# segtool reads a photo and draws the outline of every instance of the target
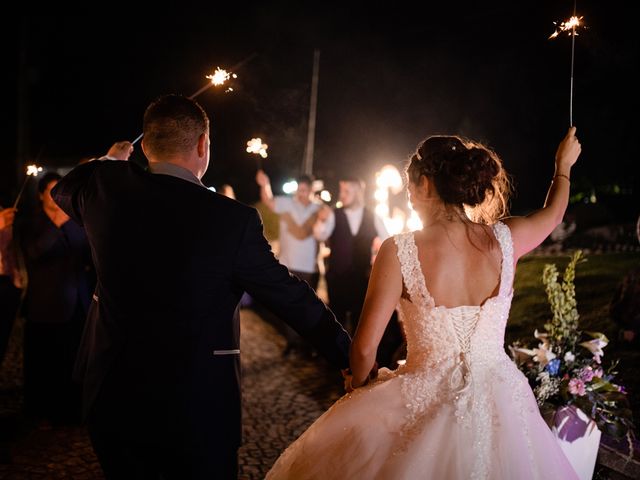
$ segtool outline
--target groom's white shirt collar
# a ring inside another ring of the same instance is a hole
[[[203,187],[206,188],[202,183],[190,170],[172,163],[164,162],[149,162],[149,171],[153,174],[160,174],[173,176],[190,182]]]

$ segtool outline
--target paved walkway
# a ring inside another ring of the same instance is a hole
[[[272,326],[251,310],[243,310],[241,314],[244,416],[243,420],[244,444],[239,453],[240,478],[248,480],[262,479],[281,451],[333,403],[341,394],[342,384],[339,372],[329,367],[323,359],[294,356],[282,358],[281,352],[284,347],[284,339]],[[102,473],[93,452],[84,427],[65,427],[43,430],[23,419],[19,414],[22,403],[21,379],[22,375],[21,339],[22,325],[14,329],[8,354],[0,370],[0,479],[103,479]]]

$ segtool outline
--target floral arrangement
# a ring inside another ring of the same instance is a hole
[[[602,365],[603,349],[609,342],[604,334],[596,332],[581,332],[578,328],[579,319],[574,284],[576,265],[585,260],[581,251],[576,251],[572,256],[561,281],[558,281],[559,274],[555,265],[546,264],[543,271],[543,281],[553,317],[545,326],[545,334],[535,330],[534,335],[539,341],[537,348],[526,348],[519,342],[514,343],[510,348],[513,359],[529,380],[539,405],[542,411],[556,411],[559,407],[573,405],[581,410],[596,423],[600,430],[616,437],[631,436],[633,432],[632,415],[624,387],[614,383],[617,361],[606,368]]]

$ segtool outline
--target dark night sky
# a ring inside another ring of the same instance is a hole
[[[553,169],[553,154],[568,126],[570,37],[547,40],[555,21],[570,17],[572,1],[539,1],[489,1],[465,8],[465,2],[449,2],[436,8],[425,2],[421,13],[401,2],[386,2],[384,7],[294,7],[273,3],[231,11],[212,8],[145,21],[137,18],[29,17],[18,18],[3,34],[5,47],[10,48],[8,74],[11,103],[4,109],[8,157],[2,159],[2,200],[16,190],[11,161],[17,154],[18,108],[26,113],[26,156],[48,166],[70,166],[85,156],[103,154],[114,140],[135,138],[140,132],[145,105],[162,93],[191,94],[207,82],[204,77],[218,66],[227,68],[256,53],[239,71],[231,94],[212,87],[197,98],[212,119],[212,164],[204,180],[207,185],[233,184],[241,201],[256,201],[255,158],[244,152],[246,140],[259,135],[270,144],[265,166],[277,186],[285,176],[295,176],[300,169],[305,143],[313,49],[321,49],[319,94],[314,172],[331,186],[345,170],[370,180],[374,170],[386,162],[401,166],[420,140],[432,133],[455,133],[484,141],[498,151],[515,180],[518,193],[512,205],[515,214],[541,204]],[[638,36],[634,34],[626,1],[578,1],[578,10],[589,26],[576,41],[574,119],[584,151],[574,174],[574,186],[618,184],[638,196],[637,107]],[[20,76],[20,52],[25,62]]]

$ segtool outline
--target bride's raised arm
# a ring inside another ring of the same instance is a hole
[[[400,263],[397,256],[397,248],[392,238],[387,238],[383,243],[376,257],[370,277],[364,305],[357,329],[351,345],[350,356],[350,364],[352,372],[352,386],[356,387],[364,384],[375,363],[377,349],[389,321],[401,296],[403,287]]]
[[[503,221],[510,227],[514,246],[514,256],[516,260],[542,243],[553,230],[562,220],[568,204],[570,189],[571,168],[575,163],[581,151],[581,146],[575,134],[577,128],[571,127],[564,139],[560,143],[555,156],[555,172],[543,207],[526,216],[508,218]]]

